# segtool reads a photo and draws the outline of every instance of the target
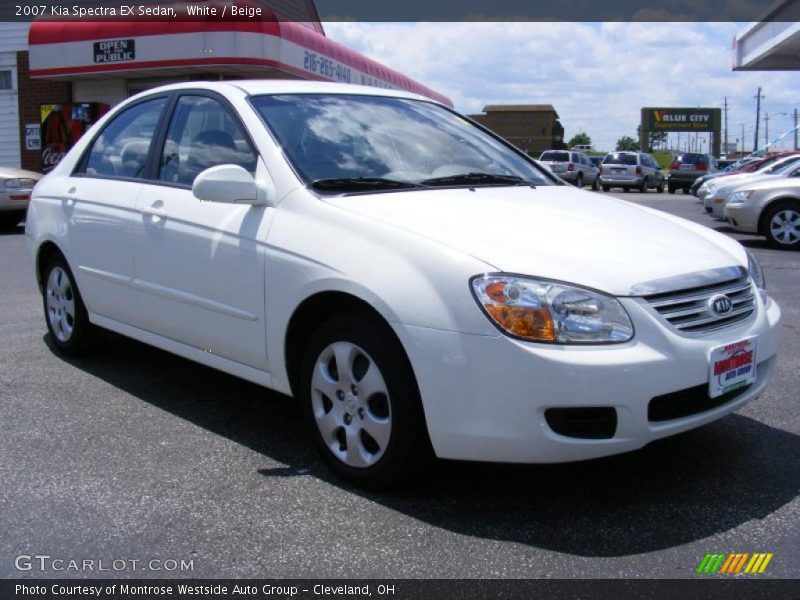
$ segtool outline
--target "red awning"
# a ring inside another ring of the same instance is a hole
[[[308,79],[338,81],[413,92],[452,106],[450,99],[400,73],[354,51],[297,22],[269,20],[136,20],[123,21],[111,18],[102,20],[38,20],[31,24],[29,35],[30,75],[34,77],[78,79],[106,74],[121,77],[152,77],[182,71],[216,72],[251,77],[275,77],[277,72]]]

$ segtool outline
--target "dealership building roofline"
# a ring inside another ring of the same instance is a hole
[[[751,23],[748,27],[735,37],[733,44],[734,58],[733,70],[740,71],[794,70],[800,70],[800,0],[779,0],[773,4],[759,22]]]

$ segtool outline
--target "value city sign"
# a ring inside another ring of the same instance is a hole
[[[650,131],[669,131],[678,132],[682,131],[701,132],[719,132],[721,123],[721,109],[717,108],[642,108],[642,121]]]

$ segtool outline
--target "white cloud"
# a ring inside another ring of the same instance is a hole
[[[728,96],[730,140],[740,137],[742,121],[751,146],[756,104],[752,98],[760,84],[766,96],[761,108],[776,115],[769,125],[771,134],[788,127],[791,120],[775,113],[789,113],[800,104],[800,83],[794,73],[732,72],[731,40],[742,24],[730,23],[511,23],[377,23],[333,22],[325,24],[327,35],[451,97],[458,111],[469,113],[479,112],[488,103],[553,103],[569,137],[583,128],[590,134],[598,148],[611,149],[620,135],[635,135],[642,106],[695,106],[722,107],[723,97]]]

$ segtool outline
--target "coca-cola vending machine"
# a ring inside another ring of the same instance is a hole
[[[109,110],[109,105],[101,103],[64,103],[60,104],[40,104],[41,148],[42,172],[46,173],[52,170],[72,146],[95,121]]]

